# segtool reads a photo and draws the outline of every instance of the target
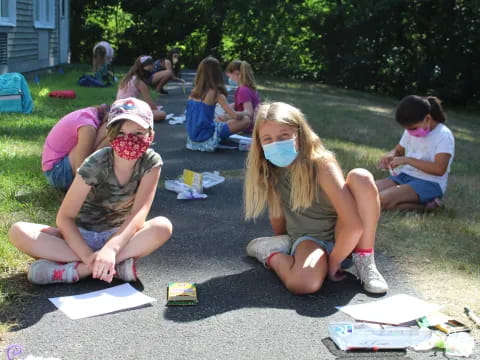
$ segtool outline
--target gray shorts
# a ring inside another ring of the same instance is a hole
[[[115,228],[108,230],[99,232],[87,230],[79,227],[79,230],[81,235],[87,244],[92,250],[97,251],[101,249],[113,234],[117,232],[119,228]]]

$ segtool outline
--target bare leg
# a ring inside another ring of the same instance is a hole
[[[148,255],[163,245],[172,235],[173,227],[169,219],[164,217],[159,216],[145,222],[143,226],[129,241],[117,256],[117,263],[130,258],[139,258]]]
[[[156,110],[152,110],[154,117],[154,121],[158,122],[159,121],[164,120],[166,117],[166,113],[164,111]]]
[[[173,78],[173,72],[169,70],[163,70],[153,74],[152,80],[152,84],[154,85],[156,91],[160,91],[163,87],[169,80]]]
[[[353,169],[347,174],[346,183],[350,190],[355,200],[360,217],[361,218],[364,230],[357,246],[357,247],[365,249],[374,248],[377,226],[380,215],[380,205],[379,194],[372,175],[371,173],[364,169]]]
[[[59,262],[67,262],[80,261],[80,259],[67,244],[59,232],[57,228],[50,227],[46,225],[22,222],[16,222],[10,229],[9,234],[9,238],[13,245],[26,254],[35,258],[40,259],[38,258]]]
[[[274,255],[270,261],[270,266],[275,272],[289,291],[295,294],[307,294],[316,292],[320,289],[325,279],[328,272],[327,256],[324,251],[314,242],[310,240],[305,240],[299,244],[293,256],[281,253]]]
[[[46,225],[22,222],[18,222],[12,226],[9,232],[9,240],[21,251],[35,258],[67,263],[81,260],[73,251],[59,234],[57,229]],[[168,219],[163,217],[157,217],[146,222],[140,231],[138,231],[120,252],[116,260],[117,263],[131,257],[139,258],[149,254],[161,246],[170,238],[172,231],[172,225]],[[82,263],[76,268],[81,278],[91,275],[91,271],[85,264]]]
[[[250,117],[245,116],[241,118],[243,119],[237,120],[229,120],[228,119],[227,124],[231,133],[237,133],[245,129],[250,125],[251,121]]]
[[[379,192],[380,192],[386,189],[397,185],[394,181],[388,178],[384,178],[386,179],[381,179],[376,181],[375,183],[377,187]]]
[[[392,187],[386,189],[380,192],[380,197],[381,205],[382,209],[418,209],[419,201],[419,197],[411,186],[404,184],[406,185],[396,185]]]

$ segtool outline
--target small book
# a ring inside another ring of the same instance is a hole
[[[167,306],[176,305],[180,306],[187,305],[194,305],[198,304],[197,288],[194,283],[180,282],[173,282],[168,285],[167,290]]]
[[[186,169],[184,169],[183,174],[183,182],[195,190],[199,193],[203,193],[203,178],[202,174],[194,172],[190,170]]]

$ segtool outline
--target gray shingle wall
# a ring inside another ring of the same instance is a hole
[[[55,29],[37,29],[34,27],[33,6],[33,0],[16,0],[16,27],[4,27],[0,28],[0,32],[7,32],[7,65],[0,65],[0,73],[11,72],[27,72],[41,69],[59,64],[59,38],[58,34],[59,12],[59,6],[58,1],[55,1],[55,11],[56,25]]]

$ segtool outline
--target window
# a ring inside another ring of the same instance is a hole
[[[34,0],[34,22],[35,28],[44,28],[51,29],[55,28],[55,0]]]
[[[0,0],[0,26],[16,26],[16,1],[14,0]]]

